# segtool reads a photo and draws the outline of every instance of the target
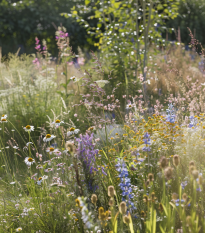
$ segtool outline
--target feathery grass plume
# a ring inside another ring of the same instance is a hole
[[[104,209],[105,208],[101,207],[98,209],[99,215],[100,215],[104,213]]]
[[[200,174],[198,178],[198,184],[201,185],[202,185],[203,181],[203,178],[201,174]]]
[[[115,191],[114,186],[109,186],[108,189],[108,196],[110,197],[114,197],[115,195]]]
[[[192,171],[192,176],[193,174],[194,179],[197,179],[199,175],[199,171],[195,169],[195,170]]]
[[[189,174],[191,175],[194,170],[196,170],[196,167],[194,165],[190,165],[192,166],[189,166]]]
[[[192,221],[191,216],[187,216],[186,219],[187,226],[190,227],[192,226]]]
[[[173,193],[172,196],[172,200],[177,200],[178,198],[178,194],[177,193]]]
[[[162,203],[159,203],[159,207],[158,208],[160,212],[163,212],[164,210]]]
[[[120,213],[124,215],[125,213],[126,215],[127,208],[126,201],[125,203],[124,201],[120,203],[119,208]]]
[[[187,197],[188,198],[186,193],[183,193],[182,198],[184,201],[187,201]]]
[[[159,161],[161,169],[165,169],[167,167],[168,163],[168,161],[166,157],[164,156],[163,155],[160,159],[160,161]]]
[[[109,202],[109,206],[111,206],[111,208],[114,204],[114,199],[112,198],[110,198]]]
[[[189,166],[195,166],[195,162],[194,161],[190,161],[189,164]]]
[[[154,175],[151,173],[148,174],[148,179],[150,182],[154,181]]]
[[[130,219],[130,215],[124,215],[123,218],[123,222],[126,224],[130,224],[131,220]]]
[[[173,168],[169,167],[167,167],[166,169],[165,167],[164,174],[168,181],[169,180],[172,178],[173,172]]]
[[[173,162],[174,166],[178,167],[177,166],[179,165],[180,161],[179,155],[174,155],[173,158]]]
[[[148,196],[147,195],[143,195],[143,201],[146,203],[148,203]]]
[[[72,153],[75,153],[76,152],[76,148],[74,144],[70,141],[66,141],[65,146],[66,150]]]
[[[91,201],[95,206],[97,202],[97,198],[98,199],[96,194],[92,194],[91,199]]]
[[[143,218],[147,217],[146,216],[145,210],[144,212],[143,209],[140,213],[140,216]]]
[[[145,182],[145,186],[148,187],[150,183],[150,180],[148,180]]]

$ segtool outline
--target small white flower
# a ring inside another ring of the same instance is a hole
[[[54,154],[54,148],[52,147],[50,147],[46,149],[46,153],[47,152],[51,155],[53,152]]]
[[[127,104],[126,107],[126,109],[130,109],[134,106],[131,104]]]
[[[76,81],[77,80],[75,76],[72,76],[70,79],[74,81]]]
[[[13,149],[18,149],[20,147],[14,146]]]
[[[12,185],[16,183],[14,182],[9,183]]]
[[[34,126],[27,125],[27,126],[23,128],[26,132],[29,132],[34,131]]]
[[[24,161],[28,167],[29,166],[31,166],[34,162],[35,164],[35,160],[34,159],[30,157],[26,157]]]
[[[31,142],[27,142],[29,143],[26,143],[27,148],[29,145],[30,144],[34,144]]]
[[[79,129],[75,129],[73,126],[72,129],[71,127],[67,133],[67,136],[70,136],[74,134],[78,134],[80,130]]]
[[[19,226],[16,230],[16,232],[18,232],[22,231],[22,228],[20,227]]]
[[[44,137],[43,141],[46,142],[50,141],[56,137],[56,136],[49,134],[48,134]]]
[[[1,116],[1,123],[6,123],[9,122],[5,119],[7,118],[2,118]]]

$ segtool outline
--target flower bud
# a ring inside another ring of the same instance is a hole
[[[127,209],[126,202],[125,203],[124,201],[120,203],[119,210],[121,214],[126,214]]]
[[[91,201],[95,206],[97,202],[97,195],[96,194],[92,194],[91,199]]]
[[[173,168],[169,167],[168,167],[164,170],[165,177],[169,180],[172,178],[173,172]]]
[[[192,176],[193,174],[194,179],[197,179],[199,174],[198,169],[197,171],[196,169],[192,171]]]
[[[125,224],[129,224],[130,222],[130,216],[125,215],[124,217],[123,215],[123,221]]]
[[[109,206],[113,206],[114,204],[114,199],[112,198],[110,198],[109,202]]]
[[[148,174],[148,179],[150,182],[154,181],[154,175],[151,173]]]
[[[173,164],[177,167],[179,165],[180,161],[179,155],[174,155],[173,158]]]
[[[198,184],[201,185],[202,185],[203,181],[202,175],[199,175],[198,180]]]
[[[166,166],[167,167],[168,162],[166,157],[164,156],[162,156],[159,162],[160,162],[160,166],[163,170]]]
[[[114,186],[109,186],[108,189],[108,196],[110,197],[114,197],[115,193],[115,191]]]

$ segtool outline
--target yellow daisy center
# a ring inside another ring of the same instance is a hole
[[[5,115],[2,115],[3,118]]]
[[[6,121],[6,119],[2,119],[2,121]]]
[[[59,123],[60,123],[60,119],[59,121],[58,119],[54,122]]]
[[[27,124],[26,129],[30,129],[31,127],[32,126],[28,125]]]
[[[42,180],[42,177],[39,177],[38,179],[39,181]]]
[[[33,162],[33,159],[32,158],[28,158],[29,163],[30,162]]]
[[[51,138],[51,136],[52,135],[48,134],[47,133],[46,138]]]
[[[69,131],[74,131],[76,129],[72,127],[72,129],[71,127]]]
[[[55,150],[54,149],[53,147],[50,147],[50,150],[51,152]]]

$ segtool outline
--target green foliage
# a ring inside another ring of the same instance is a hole
[[[190,28],[194,35],[196,39],[202,43],[204,46],[205,42],[204,30],[200,30],[205,27],[205,15],[204,13],[205,9],[205,5],[203,0],[184,0],[180,2],[178,14],[178,16],[174,19],[166,22],[167,27],[170,27],[175,28],[176,31],[178,31],[178,27],[180,27],[181,41],[186,44],[190,43],[188,27]],[[173,40],[177,39],[175,34],[173,33],[172,33],[169,39]]]
[[[60,13],[67,9],[68,13],[75,3],[73,1],[61,0],[53,0],[49,1],[41,0],[27,0],[19,1],[21,0],[12,1],[2,0],[0,3],[0,47],[2,47],[3,56],[9,52],[16,52],[20,46],[21,48],[20,53],[25,53],[29,54],[34,52],[34,40],[36,36],[42,40],[43,38],[47,41],[48,45],[48,49],[52,54],[53,56],[57,56],[57,47],[55,41],[55,30],[58,25],[63,24],[67,29],[69,33],[72,47],[75,52],[77,52],[77,46],[86,47],[85,38],[86,33],[84,29],[77,23],[70,19],[66,19],[60,16]]]

